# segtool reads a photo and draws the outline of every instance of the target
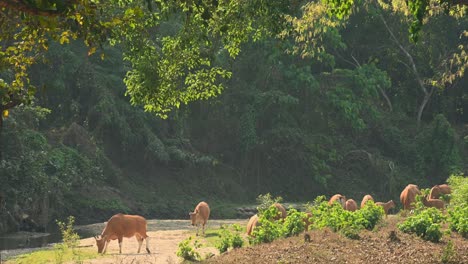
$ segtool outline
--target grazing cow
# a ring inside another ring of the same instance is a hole
[[[443,194],[450,194],[451,192],[451,188],[447,184],[444,184],[440,185],[436,185],[432,188],[431,189],[429,197],[431,199],[437,199]]]
[[[205,234],[205,226],[209,218],[210,213],[210,209],[208,204],[206,202],[202,201],[196,207],[194,211],[189,213],[191,219],[192,225],[193,226],[197,225],[197,229],[196,234],[198,236],[199,229],[199,225],[202,224],[202,233]]]
[[[376,202],[375,204],[379,206],[382,206],[384,210],[386,216],[387,218],[388,212],[391,208],[395,208],[395,204],[393,200],[391,200],[386,203],[380,202]]]
[[[409,210],[414,208],[414,205],[412,205],[415,201],[416,194],[417,195],[421,195],[421,193],[417,185],[411,184],[407,185],[400,195],[400,200],[405,210]]]
[[[363,208],[365,204],[369,201],[374,201],[373,197],[370,195],[365,195],[362,200],[361,205],[360,209],[361,208]]]
[[[278,203],[274,203],[273,206],[275,206],[277,208],[281,215],[278,216],[273,219],[278,220],[282,218],[282,219],[286,218],[287,214],[286,210],[285,209],[282,205]]]
[[[259,218],[257,214],[255,214],[249,219],[246,230],[247,235],[252,236],[253,236],[253,232],[256,226],[259,225],[259,221],[258,223]]]
[[[432,199],[428,197],[430,196],[427,196],[422,199],[423,204],[427,207],[433,207],[444,210],[443,209],[445,208],[445,204],[442,200],[438,199]]]
[[[345,207],[346,197],[340,194],[334,194],[336,195],[332,196],[328,203],[330,205],[332,205],[335,201],[339,203],[344,209]]]
[[[98,249],[98,253],[105,253],[110,240],[118,239],[119,247],[119,253],[122,253],[122,243],[123,237],[129,238],[135,236],[139,244],[138,251],[139,254],[142,244],[143,240],[146,239],[146,251],[150,254],[149,245],[149,238],[146,233],[147,229],[147,223],[145,218],[141,216],[137,215],[125,215],[120,213],[111,217],[108,221],[100,237],[96,236],[95,237]]]
[[[359,208],[357,208],[357,203],[352,199],[348,199],[345,204],[345,208],[346,210],[354,212],[355,211]]]

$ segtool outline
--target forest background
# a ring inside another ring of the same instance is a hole
[[[48,13],[44,14],[42,22],[28,10],[17,10],[2,6],[2,49],[0,79],[3,115],[2,119],[0,173],[1,215],[0,233],[15,230],[25,214],[40,227],[73,214],[79,223],[104,221],[117,212],[139,214],[149,218],[185,218],[198,201],[205,200],[211,205],[213,218],[236,217],[235,206],[253,203],[258,195],[268,192],[292,202],[312,201],[317,195],[341,193],[358,201],[367,193],[381,201],[398,200],[401,190],[410,182],[424,188],[445,182],[449,175],[467,173],[468,111],[468,78],[464,74],[467,64],[468,22],[465,5],[449,9],[432,5],[420,26],[403,1],[369,1],[356,1],[349,12],[331,14],[329,10],[334,1],[313,2],[307,1],[246,1],[253,6],[234,5],[234,1],[176,1],[173,5],[181,9],[166,9],[162,1],[115,1],[114,9],[99,10],[115,14],[103,27],[117,30],[108,39],[95,41],[91,37],[102,36],[103,32],[85,35],[81,31],[63,27],[59,34],[31,35],[30,28],[8,32],[5,17],[39,23],[39,28],[49,28]],[[22,62],[28,67],[19,70],[12,67],[9,47],[15,47],[34,60]],[[228,5],[223,14],[232,14],[231,21],[214,28],[211,20],[215,19],[223,3]],[[31,49],[12,40],[15,34],[35,44]],[[204,35],[204,26],[217,34]],[[9,109],[8,100],[17,102]],[[24,79],[28,82],[20,85],[16,81]],[[36,10],[49,11],[35,5]],[[147,33],[143,39],[139,32]]]

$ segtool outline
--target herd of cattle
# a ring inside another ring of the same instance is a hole
[[[140,252],[143,240],[146,240],[146,251],[150,254],[149,245],[149,238],[146,233],[147,225],[145,217],[137,215],[132,215],[116,214],[109,219],[101,235],[95,237],[98,249],[98,253],[105,253],[105,252],[110,241],[117,239],[119,244],[119,254],[122,250],[122,243],[123,237],[129,238],[135,236],[139,244],[138,253]],[[438,198],[443,194],[450,194],[452,189],[446,184],[433,186],[429,194],[421,199],[425,206],[441,209],[445,207],[444,201]],[[197,226],[196,235],[198,235],[200,224],[202,227],[202,233],[205,234],[205,226],[209,218],[210,212],[209,205],[205,202],[200,202],[196,207],[194,211],[189,213],[191,220],[193,226]],[[417,195],[422,195],[417,185],[409,184],[401,193],[400,200],[405,210],[410,210],[414,208],[414,204]],[[340,204],[345,210],[354,211],[358,210],[358,206],[355,200],[347,198],[341,194],[337,194],[332,196],[328,203],[330,205],[336,202]],[[259,216],[256,214],[249,219],[247,226],[247,234],[251,236],[253,231],[258,224]],[[375,204],[383,207],[386,215],[390,209],[396,207],[392,199],[386,203],[380,202],[376,202]],[[286,218],[287,213],[284,207],[278,202],[273,205],[278,209],[279,213],[277,219]],[[375,201],[371,195],[365,195],[361,202],[361,208],[370,200]],[[304,219],[306,230],[310,224],[309,219],[312,215],[307,212],[308,218]]]

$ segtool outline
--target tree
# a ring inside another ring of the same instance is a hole
[[[37,63],[48,49],[50,40],[65,44],[74,39],[82,39],[88,47],[88,56],[100,51],[102,59],[106,56],[98,48],[108,44],[121,46],[124,52],[124,60],[130,62],[132,68],[128,73],[125,81],[132,104],[143,105],[146,111],[153,112],[163,117],[171,110],[193,101],[206,99],[220,94],[224,87],[222,81],[232,75],[229,71],[214,64],[213,55],[226,50],[233,59],[239,54],[241,45],[250,39],[258,39],[263,36],[275,34],[282,28],[283,14],[287,6],[287,1],[230,1],[202,0],[198,1],[186,0],[169,1],[133,0],[124,1],[116,0],[103,2],[83,0],[34,0],[30,1],[8,0],[0,2],[0,97],[0,113],[20,104],[29,104],[34,97],[35,89],[30,82],[28,71],[31,65]],[[0,117],[0,134],[3,119]]]

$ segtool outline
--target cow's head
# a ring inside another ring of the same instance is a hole
[[[98,253],[102,253],[104,247],[106,242],[103,238],[99,236],[95,236],[94,238],[95,238],[98,249]]]
[[[197,209],[193,212],[191,212],[189,213],[191,221],[192,226],[194,226],[196,223],[196,217],[198,214],[198,209]]]
[[[339,199],[339,202],[342,206],[344,209],[346,206],[346,197],[342,195],[341,196]]]

